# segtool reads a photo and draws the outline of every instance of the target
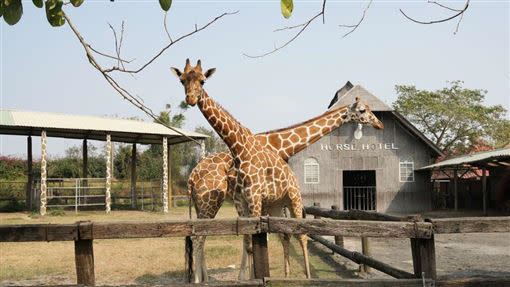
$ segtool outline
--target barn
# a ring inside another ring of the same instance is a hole
[[[323,207],[335,205],[344,210],[355,209],[383,212],[414,212],[431,210],[431,195],[432,187],[429,171],[420,171],[419,169],[433,163],[441,153],[440,149],[429,140],[415,127],[401,115],[363,87],[348,82],[336,92],[327,109],[353,104],[357,96],[371,108],[374,113],[384,124],[385,128],[380,131],[364,125],[360,136],[358,123],[347,123],[292,157],[289,162],[299,181],[305,206],[317,202]]]

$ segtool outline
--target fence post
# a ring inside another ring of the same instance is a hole
[[[93,239],[81,239],[82,235],[86,233],[92,233],[92,222],[82,222],[78,224],[78,237],[75,241],[75,260],[77,279],[77,284],[88,286],[95,286],[94,260],[93,249]]]
[[[313,205],[315,207],[320,208],[320,203],[318,202],[314,202]],[[314,219],[319,219],[322,217],[314,215]]]
[[[252,235],[253,254],[254,268],[254,275],[255,279],[262,279],[270,276],[268,255],[267,242],[267,233],[261,233]]]
[[[344,243],[343,236],[334,236],[334,238],[335,244],[343,248],[344,247]],[[333,205],[331,206],[332,210],[339,210],[339,209],[337,205]]]
[[[363,237],[361,238],[362,248],[362,254],[368,257],[371,257],[371,255],[369,243],[369,238],[367,237]],[[370,273],[371,269],[369,266],[363,264],[359,266],[361,270],[362,271],[366,273]]]
[[[432,235],[430,239],[411,238],[411,243],[413,263],[414,273],[416,278],[421,278],[423,272],[426,279],[436,279],[436,271],[435,248],[434,235]]]

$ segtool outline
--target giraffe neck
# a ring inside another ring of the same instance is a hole
[[[285,128],[266,132],[256,136],[258,140],[270,148],[274,150],[286,161],[292,156],[331,132],[336,128],[351,120],[348,106],[344,106],[327,112],[323,114],[299,124]]]
[[[203,94],[198,101],[198,106],[204,116],[217,133],[225,143],[234,156],[240,155],[244,150],[252,148],[256,142],[254,136],[250,130],[239,123],[232,115],[216,102],[204,91]]]

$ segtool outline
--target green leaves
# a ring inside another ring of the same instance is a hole
[[[0,17],[2,17],[4,9],[3,7],[4,5],[2,0],[0,0]]]
[[[287,19],[291,16],[293,9],[293,0],[281,0],[281,10],[283,17]]]
[[[38,8],[42,8],[44,5],[43,0],[32,0],[33,4]]]
[[[172,2],[172,0],[159,0],[160,5],[161,7],[164,11],[168,11],[170,9]]]
[[[51,26],[56,27],[61,26],[65,24],[64,13],[63,15],[62,7],[63,3],[62,0],[46,0],[45,4],[46,12],[47,19]]]
[[[70,1],[74,7],[78,7],[85,1],[83,0],[70,0]]]
[[[5,22],[10,25],[14,25],[15,24],[20,20],[23,13],[23,9],[22,5],[21,0],[0,0],[1,1],[3,1],[2,8],[3,17]]]

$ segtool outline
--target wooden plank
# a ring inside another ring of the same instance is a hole
[[[409,217],[402,217],[385,214],[376,212],[359,210],[338,210],[315,207],[305,207],[307,214],[324,217],[332,219],[345,220],[360,220],[383,221],[408,221]]]
[[[510,276],[497,278],[492,277],[480,278],[463,278],[443,280],[436,280],[436,287],[476,287],[480,286],[487,287],[510,287]]]
[[[481,233],[504,232],[510,232],[510,216],[503,217],[475,217],[455,218],[433,219],[426,219],[433,224],[433,227],[436,234],[453,233]]]
[[[434,286],[434,281],[427,279],[424,284],[423,279],[288,279],[266,278],[265,282],[265,286],[271,287],[288,286],[310,286],[333,287],[341,286],[344,287],[418,287],[430,287]]]
[[[252,235],[252,241],[254,268],[254,275],[255,279],[262,279],[270,276],[269,265],[268,253],[267,242],[267,233],[256,234]]]
[[[301,234],[338,235],[349,237],[360,237],[364,236],[371,237],[410,238],[430,238],[432,234],[432,224],[425,222],[392,222],[370,221],[353,221],[318,219],[295,219],[270,217],[268,220],[268,231],[274,233]]]
[[[224,281],[206,282],[197,284],[183,283],[175,283],[159,284],[156,286],[163,287],[193,287],[199,286],[222,287],[263,287],[265,282],[261,279],[250,279],[252,280],[240,281]],[[51,285],[53,287],[81,287],[85,285],[70,284],[66,285],[62,284],[63,285]],[[149,285],[141,285],[131,284],[126,286],[135,287],[145,287]],[[103,287],[117,287],[120,285],[100,285]],[[31,285],[34,286],[46,287],[50,285],[33,285]]]
[[[330,249],[334,252],[351,260],[359,264],[363,264],[371,267],[387,274],[393,277],[401,279],[408,279],[415,278],[413,274],[396,268],[392,266],[364,255],[358,252],[351,251],[336,245],[332,242],[326,239],[321,236],[313,235],[309,235],[309,237],[317,241]]]
[[[77,225],[73,224],[31,224],[27,225],[0,225],[0,242],[18,242],[41,241],[75,241],[78,237]]]
[[[226,235],[249,234],[255,234],[261,232],[262,225],[259,218],[240,218],[238,219],[204,219],[188,221],[171,221],[149,222],[127,222],[105,223],[94,223],[93,228],[93,239],[137,238],[179,237],[194,235]]]

